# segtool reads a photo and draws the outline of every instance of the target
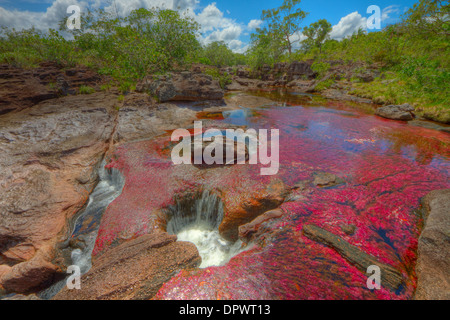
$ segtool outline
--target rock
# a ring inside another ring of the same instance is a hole
[[[361,73],[356,75],[357,78],[361,81],[365,83],[373,82],[375,78],[375,77],[372,73],[368,72],[364,72],[366,73]]]
[[[42,285],[59,271],[54,260],[58,258],[53,251],[59,241],[64,240],[70,219],[84,206],[97,181],[96,166],[101,162],[109,148],[115,124],[117,96],[109,93],[95,93],[91,95],[70,96],[42,102],[27,109],[2,115],[0,119],[0,195],[0,264],[13,267],[2,279],[1,283],[5,288],[19,293],[26,292]]]
[[[222,100],[224,96],[224,93],[220,86],[218,81],[214,80],[211,76],[199,73],[185,72],[179,73],[171,73],[161,76],[148,76],[137,84],[137,92],[146,92],[157,97],[160,102],[177,101],[194,101],[217,100]]]
[[[408,104],[405,104],[401,105],[392,105],[381,107],[376,110],[376,115],[389,119],[396,120],[407,121],[412,120],[416,117],[415,116],[413,112],[415,111],[414,107]]]
[[[403,278],[400,272],[391,266],[381,263],[374,257],[362,251],[357,247],[349,243],[342,238],[315,225],[305,225],[303,228],[303,232],[305,236],[312,240],[328,246],[335,250],[358,269],[365,274],[369,266],[374,265],[378,266],[381,270],[381,286],[387,287],[393,290],[397,290],[404,282]]]
[[[426,128],[436,130],[445,132],[450,133],[450,126],[433,122],[420,120],[411,120],[413,121],[409,121],[408,124],[409,125]]]
[[[314,177],[313,184],[319,187],[330,187],[344,183],[343,182],[343,180],[337,176],[333,174],[324,172],[315,172]]]
[[[0,265],[0,298],[6,292],[4,287],[2,285],[2,277],[8,273],[9,273],[11,269],[12,268],[6,265]]]
[[[236,141],[225,138],[224,137],[221,143],[215,140],[211,142],[204,142],[202,145],[201,164],[196,164],[195,151],[196,146],[195,142],[191,142],[191,163],[197,166],[204,167],[228,165],[232,165],[244,160],[247,161],[249,158],[249,154],[248,150],[247,145]],[[219,159],[221,163],[217,164],[209,164],[205,162],[203,155],[208,147],[208,155],[210,154],[214,160],[215,154],[215,150],[218,150],[222,149],[222,159]],[[229,161],[227,155],[230,154],[234,154],[233,158]]]
[[[242,107],[247,108],[255,108],[267,106],[276,106],[280,104],[269,99],[248,94],[244,93],[238,93],[233,95],[226,98],[226,102],[227,106],[234,108]]]
[[[353,235],[356,231],[356,227],[357,226],[344,224],[340,226],[341,230],[346,234],[349,235]]]
[[[114,138],[115,142],[123,143],[137,140],[150,139],[167,132],[169,130],[174,130],[180,128],[186,128],[191,126],[193,121],[196,120],[196,112],[188,108],[179,107],[173,104],[157,104],[149,95],[140,93],[131,93],[125,97],[125,101],[118,114],[118,121]]]
[[[8,300],[13,301],[17,300],[17,301],[21,300],[25,301],[32,300],[41,300],[39,297],[34,294],[28,295],[17,294],[15,295],[9,296],[5,298],[1,299],[2,300]]]
[[[419,238],[418,251],[418,259],[416,269],[418,280],[417,289],[415,295],[416,300],[450,300],[450,189],[433,191],[423,198],[423,206],[425,214],[425,226]]]
[[[321,92],[321,96],[325,97],[329,99],[336,100],[345,101],[349,101],[357,103],[372,104],[372,100],[352,95],[351,95],[342,90],[331,88],[330,88]]]
[[[81,277],[81,290],[69,290],[66,286],[53,300],[94,300],[117,299],[124,300],[149,299],[153,297],[162,285],[183,269],[195,268],[200,265],[201,259],[194,244],[187,242],[176,242],[176,236],[165,233],[158,233],[145,235],[129,241],[109,250],[93,261],[93,268],[87,273]]]
[[[295,61],[290,64],[288,68],[288,72],[289,79],[298,79],[299,76],[313,77],[315,73],[314,72],[311,68],[311,65],[307,62],[303,62]]]
[[[266,186],[265,190],[261,192],[248,193],[243,195],[236,207],[227,207],[226,204],[224,209],[226,213],[222,223],[219,228],[220,233],[225,239],[233,242],[237,240],[239,236],[239,227],[252,221],[259,216],[270,210],[278,208],[284,201],[290,193],[290,189],[280,180],[273,180],[270,184]]]
[[[1,279],[1,284],[8,292],[23,293],[27,293],[44,288],[44,285],[51,283],[55,275],[59,270],[57,266],[56,266],[48,261],[51,260],[51,256],[45,255],[43,248],[41,251],[30,260],[25,262],[14,265]]]
[[[41,102],[61,96],[69,94],[77,94],[78,90],[81,85],[96,87],[104,81],[98,74],[85,67],[79,67],[64,71],[61,66],[54,63],[43,63],[37,68],[28,70],[7,65],[0,65],[0,115],[15,111],[19,111],[33,106]]]
[[[280,209],[275,209],[266,212],[259,216],[249,223],[241,226],[239,228],[239,237],[240,239],[244,239],[248,242],[249,241],[257,234],[263,223],[273,219],[279,218],[283,216],[284,212]]]

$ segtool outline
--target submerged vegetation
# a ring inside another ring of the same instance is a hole
[[[223,87],[230,82],[230,75],[221,73],[216,68],[239,65],[247,65],[254,70],[281,62],[314,60],[313,68],[321,81],[318,89],[324,89],[334,84],[335,78],[326,77],[333,61],[343,65],[358,65],[361,73],[374,68],[378,71],[373,81],[365,82],[352,77],[353,94],[369,98],[380,103],[412,103],[425,117],[450,123],[449,24],[449,1],[421,0],[405,14],[401,22],[387,27],[381,31],[368,33],[362,30],[339,41],[330,39],[331,24],[323,19],[308,26],[302,26],[302,20],[309,14],[300,9],[300,0],[284,0],[281,7],[263,11],[261,17],[265,24],[252,35],[249,50],[244,54],[233,53],[224,42],[214,42],[203,46],[199,40],[200,25],[191,18],[177,11],[165,9],[137,9],[124,18],[104,11],[88,12],[82,17],[82,29],[74,31],[68,38],[65,21],[61,21],[61,31],[51,30],[45,33],[36,29],[18,30],[3,28],[0,34],[0,62],[26,68],[34,67],[44,61],[53,61],[64,67],[84,65],[112,78],[123,92],[133,89],[137,81],[150,73],[164,73],[170,70],[185,69],[191,64],[198,63],[213,66],[206,71],[220,82]],[[302,41],[293,36],[299,32],[306,38]],[[84,88],[83,93],[92,91]]]

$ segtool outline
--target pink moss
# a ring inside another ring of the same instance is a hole
[[[200,170],[188,165],[175,166],[171,164],[168,136],[152,141],[137,142],[121,146],[115,153],[115,158],[109,166],[119,169],[125,175],[126,183],[122,195],[111,204],[103,217],[94,253],[98,254],[116,242],[152,232],[158,228],[156,212],[173,203],[174,195],[206,188],[219,190],[227,208],[237,206],[245,193],[262,191],[275,177],[290,186],[305,180],[311,181],[314,173],[320,171],[334,173],[346,182],[333,188],[319,188],[309,185],[302,200],[284,203],[282,207],[287,213],[273,225],[273,234],[267,238],[265,247],[256,247],[233,258],[226,266],[181,272],[161,288],[155,299],[410,299],[416,284],[414,269],[421,218],[415,212],[420,206],[420,198],[432,190],[450,187],[449,176],[450,162],[448,162],[450,139],[447,134],[423,128],[411,127],[403,123],[389,121],[353,110],[351,116],[341,110],[307,107],[279,107],[260,110],[258,118],[251,125],[255,128],[280,128],[280,171],[276,177],[259,176],[259,166],[239,165],[211,170]],[[302,235],[302,229],[305,224],[314,224],[340,236],[363,251],[400,270],[408,280],[404,289],[396,293],[386,289],[371,291],[366,288],[366,276],[350,264],[333,249],[312,241]],[[356,226],[355,235],[347,235],[340,228],[343,223]],[[216,119],[216,124],[222,126],[227,122],[219,117],[211,117]]]

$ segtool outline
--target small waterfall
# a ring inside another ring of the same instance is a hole
[[[171,234],[176,234],[186,228],[193,225],[211,230],[218,229],[219,226],[223,219],[223,204],[220,198],[215,194],[205,190],[200,197],[191,199],[177,199],[176,204],[168,209],[169,217],[169,222],[167,225],[167,232]]]
[[[123,177],[118,170],[114,169],[109,170],[105,168],[106,163],[102,162],[98,172],[99,178],[99,182],[90,196],[87,206],[80,212],[73,225],[73,230],[71,235],[66,242],[66,246],[71,249],[71,265],[77,265],[80,269],[82,274],[87,273],[92,266],[91,258],[98,232],[102,216],[111,202],[115,200],[121,193],[125,182]],[[66,284],[65,279],[56,283],[39,294],[40,298],[45,299],[50,299],[60,291]]]
[[[224,217],[223,204],[220,198],[214,193],[205,190],[201,195],[189,199],[185,198],[181,199],[177,199],[175,205],[167,209],[169,218],[167,226],[167,232],[178,236],[178,241],[185,241],[194,243],[196,246],[202,259],[201,268],[206,268],[212,266],[223,266],[234,256],[243,251],[241,241],[232,243],[223,239],[219,233],[218,229]]]

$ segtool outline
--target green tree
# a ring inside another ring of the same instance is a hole
[[[264,21],[268,24],[267,34],[270,34],[278,42],[282,45],[284,50],[287,50],[290,57],[293,50],[293,45],[297,42],[299,42],[299,38],[298,34],[301,28],[300,25],[308,13],[304,12],[298,6],[302,0],[284,0],[282,5],[277,8],[267,10],[263,10],[261,18]]]
[[[216,67],[231,66],[236,64],[236,57],[234,53],[228,47],[223,41],[216,41],[209,44],[204,48],[203,57],[207,59],[204,61],[208,64],[216,66]]]
[[[450,7],[448,1],[438,0],[420,0],[418,3],[414,4],[412,8],[406,13],[405,22],[406,29],[413,33],[424,35],[429,35],[434,36],[438,35],[448,37],[450,34]]]
[[[301,42],[307,51],[315,47],[319,48],[320,52],[322,52],[322,46],[325,41],[329,39],[329,33],[331,32],[332,28],[331,24],[325,19],[322,19],[318,21],[311,24],[307,27],[304,27],[303,31],[303,35],[307,37],[307,38]]]
[[[271,33],[265,28],[262,29],[257,29],[256,32],[251,35],[251,44],[250,48],[247,53],[249,63],[252,67],[256,68],[260,67],[264,65],[272,65],[280,60],[283,55],[285,51],[281,38],[275,36]]]

